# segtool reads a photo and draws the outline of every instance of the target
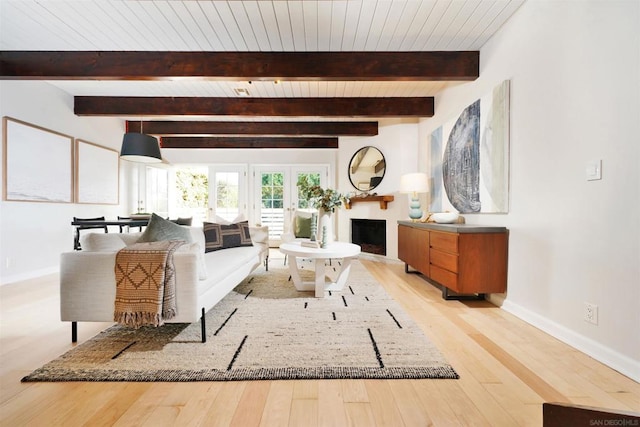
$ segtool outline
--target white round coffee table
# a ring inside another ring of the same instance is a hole
[[[351,265],[351,260],[359,255],[361,250],[360,246],[350,243],[335,241],[327,245],[327,248],[317,248],[302,246],[300,240],[281,244],[279,248],[280,252],[289,256],[289,267],[293,282],[298,291],[315,291],[315,297],[324,297],[324,291],[342,290],[345,284],[349,274]],[[315,282],[306,282],[302,280],[298,269],[297,258],[306,258],[315,260]],[[327,282],[325,278],[325,261],[332,258],[342,258],[341,269],[335,282]]]

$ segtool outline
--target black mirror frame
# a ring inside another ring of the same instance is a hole
[[[386,173],[386,159],[384,155],[379,148],[372,146],[364,146],[356,151],[351,158],[348,165],[348,172],[349,180],[352,186],[359,192],[367,193],[373,190],[380,184]],[[357,185],[353,182],[351,170],[353,162],[357,155],[364,149],[375,149],[379,153],[382,158],[382,162],[385,164],[382,175],[378,177],[374,176],[372,178],[379,178],[375,184],[370,186],[367,190],[363,190],[357,187]]]

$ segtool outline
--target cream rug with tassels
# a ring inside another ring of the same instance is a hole
[[[262,266],[206,314],[207,342],[201,343],[200,324],[167,324],[159,328],[145,327],[136,330],[117,325],[106,330],[27,376],[22,381],[197,381],[366,378],[387,379],[458,378],[457,374],[412,320],[358,261],[353,263],[347,286],[340,292],[333,292],[324,298],[315,298],[312,292],[297,292],[289,278],[289,268],[282,265],[282,260],[273,260],[267,273]],[[309,261],[301,260],[301,266],[308,280],[313,280],[313,267]],[[333,267],[338,268],[338,261],[332,260]]]

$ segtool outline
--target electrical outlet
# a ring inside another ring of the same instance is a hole
[[[597,305],[586,302],[584,304],[584,319],[585,321],[593,324],[596,325],[598,324],[598,307]]]

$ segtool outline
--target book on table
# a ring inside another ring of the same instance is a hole
[[[315,248],[319,248],[320,246],[319,242],[316,241],[304,240],[302,241],[301,242],[301,246],[306,247]]]

